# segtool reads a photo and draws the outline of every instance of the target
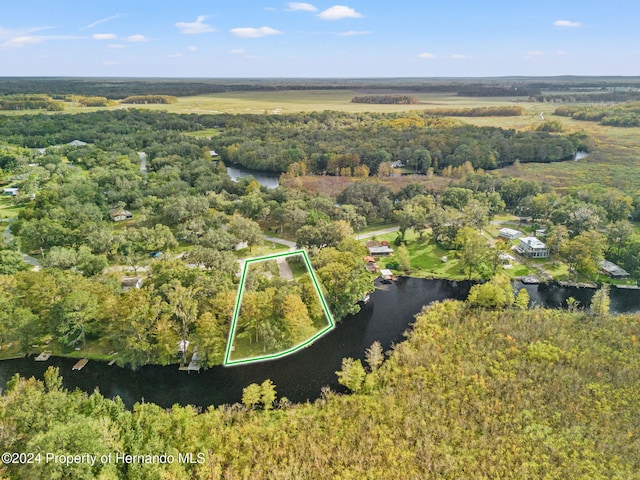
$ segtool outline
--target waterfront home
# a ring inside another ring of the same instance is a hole
[[[626,278],[630,276],[630,274],[615,263],[606,260],[602,260],[599,264],[599,270],[603,273],[613,278]]]
[[[520,243],[517,249],[518,252],[526,256],[533,258],[547,258],[549,255],[549,251],[546,245],[536,237],[524,237],[520,239]]]

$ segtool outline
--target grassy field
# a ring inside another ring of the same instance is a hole
[[[8,196],[0,196],[0,219],[13,218],[18,216],[20,212],[23,208],[23,206],[13,205],[12,197]]]

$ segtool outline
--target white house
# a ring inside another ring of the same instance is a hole
[[[81,146],[86,146],[87,144],[86,142],[79,140],[74,140],[68,143],[67,144],[67,145],[76,147]]]
[[[523,233],[519,231],[514,229],[507,228],[503,228],[499,230],[499,237],[504,238],[510,240],[514,240],[521,237]]]
[[[3,190],[5,195],[16,196],[18,195],[19,189],[14,187],[9,187],[11,188],[4,188]]]
[[[549,255],[549,251],[545,244],[536,237],[524,237],[520,239],[520,244],[518,247],[518,251],[522,254],[532,258],[547,258]]]

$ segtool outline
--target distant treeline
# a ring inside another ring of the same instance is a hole
[[[613,91],[611,92],[577,93],[547,94],[532,96],[530,100],[539,102],[570,103],[582,103],[605,102],[623,102],[640,100],[640,91]]]
[[[70,94],[91,97],[105,97],[111,99],[121,99],[135,95],[158,95],[189,96],[214,93],[254,91],[317,90],[361,90],[370,93],[376,89],[401,93],[449,93],[461,96],[480,97],[511,96],[540,97],[544,91],[572,95],[579,89],[640,88],[640,77],[565,77],[471,78],[466,79],[435,78],[333,79],[198,79],[163,79],[97,78],[5,77],[0,79],[0,95],[19,94],[46,94],[55,99],[61,99]]]
[[[60,111],[64,109],[63,103],[54,100],[48,95],[35,94],[33,95],[8,95],[0,98],[0,110],[21,110],[44,109],[52,111]]]
[[[121,100],[121,103],[128,104],[170,104],[177,103],[178,99],[174,96],[164,95],[137,95],[133,96],[129,96]]]
[[[570,117],[576,120],[598,122],[602,125],[622,127],[635,127],[640,126],[640,102],[613,105],[605,106],[563,106],[556,108],[554,114],[557,115]]]
[[[540,95],[541,91],[537,89],[528,88],[523,86],[511,86],[465,85],[458,89],[457,96],[472,97],[499,97],[522,96],[530,97],[533,96]]]
[[[518,106],[500,106],[498,107],[487,107],[465,108],[443,108],[426,110],[427,113],[438,116],[470,117],[501,116],[522,116],[525,112],[525,108]]]
[[[367,95],[365,96],[357,96],[352,98],[351,102],[354,103],[379,104],[415,104],[419,103],[417,98],[412,96],[404,95]]]

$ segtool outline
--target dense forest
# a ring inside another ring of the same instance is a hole
[[[590,150],[592,144],[586,134],[554,135],[544,132],[520,132],[491,127],[477,127],[442,118],[434,118],[427,112],[414,112],[410,114],[349,114],[337,112],[304,113],[272,116],[219,114],[215,115],[183,115],[135,110],[125,110],[60,116],[40,115],[0,118],[0,134],[8,143],[34,148],[67,143],[75,139],[95,144],[102,149],[126,152],[146,150],[150,157],[199,152],[201,147],[208,146],[220,152],[222,160],[255,169],[283,172],[293,163],[304,161],[310,173],[340,174],[340,167],[332,167],[338,157],[347,156],[352,159],[349,172],[359,165],[365,165],[372,174],[378,173],[379,166],[392,160],[415,166],[422,172],[432,167],[436,173],[450,166],[457,167],[469,161],[474,168],[492,169],[518,162],[552,162],[571,158],[576,150]],[[178,134],[218,127],[219,133],[210,139],[187,138]],[[163,139],[162,153],[147,147],[159,138]],[[167,142],[167,136],[173,136],[175,143]]]
[[[437,174],[448,167],[457,167],[469,161],[473,167],[489,170],[519,162],[552,162],[572,158],[576,150],[590,150],[591,142],[586,134],[576,133],[563,136],[553,135],[545,132],[505,130],[499,128],[470,126],[446,118],[434,118],[429,111],[406,114],[348,114],[333,112],[285,115],[266,117],[249,116],[229,118],[220,134],[211,139],[224,160],[258,170],[284,171],[292,164],[304,160],[308,172],[342,175],[341,167],[350,167],[345,173],[354,174],[356,165],[365,165],[373,175],[378,173],[379,166],[392,160],[414,167],[423,172],[432,167]],[[346,165],[341,160],[348,157]]]
[[[99,393],[65,392],[55,369],[46,373],[45,382],[13,378],[0,399],[0,420],[4,433],[0,439],[3,451],[55,453],[107,455],[105,462],[70,464],[36,462],[26,465],[4,465],[3,478],[25,479],[224,478],[248,479],[385,478],[421,479],[540,478],[638,479],[640,470],[640,358],[637,343],[640,331],[636,316],[611,316],[537,309],[527,311],[474,309],[458,301],[431,305],[419,315],[407,341],[396,346],[387,358],[376,343],[367,350],[366,361],[345,359],[337,378],[353,393],[341,395],[327,391],[313,404],[291,405],[269,380],[245,387],[241,404],[203,410],[176,406],[167,411],[146,402],[127,412],[121,401],[105,399]],[[166,463],[143,463],[146,457],[165,453],[171,456]],[[144,456],[139,461],[126,463],[121,459],[124,454]]]

